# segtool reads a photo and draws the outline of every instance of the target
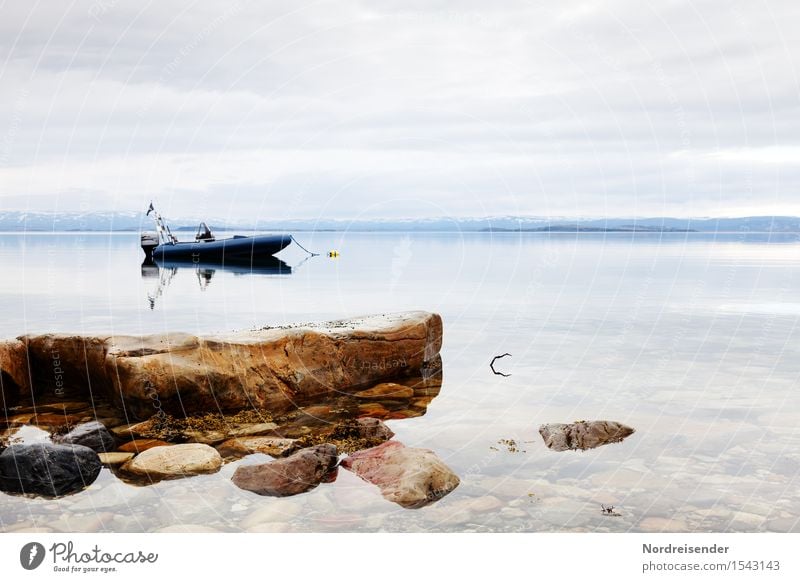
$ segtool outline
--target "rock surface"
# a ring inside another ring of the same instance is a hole
[[[414,396],[414,389],[397,383],[381,383],[369,389],[358,392],[353,395],[357,398],[366,399],[406,399]]]
[[[122,465],[134,458],[134,453],[122,452],[112,452],[104,453],[106,452],[98,454],[100,461],[103,465],[112,465],[110,466]]]
[[[342,467],[353,472],[362,479],[379,487],[384,498],[407,508],[419,508],[439,500],[457,487],[460,481],[453,471],[439,459],[432,450],[407,447],[398,441],[389,441],[376,447],[357,452],[345,458],[341,463]]]
[[[104,425],[98,421],[94,421],[78,425],[66,434],[54,436],[52,441],[61,444],[72,444],[85,446],[99,453],[111,451],[115,450],[115,439]]]
[[[155,480],[178,478],[187,476],[217,472],[222,465],[222,458],[216,450],[208,445],[199,443],[187,443],[169,446],[153,447],[139,454],[132,460],[122,467],[125,472]]]
[[[21,397],[31,393],[31,384],[26,345],[21,341],[17,340],[0,341],[0,412],[16,405]],[[53,369],[51,356],[50,370]]]
[[[269,422],[270,423],[253,423],[236,426],[232,426],[223,430],[187,430],[183,432],[184,437],[189,441],[210,444],[218,443],[232,437],[247,436],[259,436],[274,433],[278,426],[277,424]]]
[[[137,439],[128,442],[118,447],[118,450],[122,452],[139,453],[158,446],[170,446],[168,442],[156,439]]]
[[[103,467],[96,452],[86,447],[75,445],[60,445],[47,442],[30,444],[17,444],[10,446],[0,454],[0,490],[18,493],[26,493],[50,496],[60,496],[78,491],[94,482]]]
[[[393,437],[395,433],[379,419],[370,417],[358,418],[353,421],[358,430],[360,438],[369,439],[374,439],[389,440]]]
[[[359,386],[367,386],[420,372],[426,363],[434,360],[442,347],[442,321],[438,315],[424,312],[409,312],[358,318],[315,326],[277,328],[226,335],[202,337],[185,334],[169,334],[139,337],[91,337],[60,335],[25,336],[19,339],[26,345],[36,386],[53,389],[52,354],[58,352],[63,364],[63,381],[67,389],[81,394],[92,390],[115,399],[118,405],[125,404],[127,410],[145,419],[152,414],[154,403],[163,411],[179,415],[200,411],[260,408],[281,412],[294,408],[299,403],[324,399]]]
[[[217,449],[223,457],[229,457],[244,456],[255,453],[261,453],[276,457],[282,457],[287,455],[294,451],[297,447],[295,439],[266,436],[247,436],[230,439],[217,446]]]
[[[262,495],[281,497],[290,496],[309,491],[325,480],[337,466],[338,456],[336,446],[324,444],[301,449],[288,457],[264,464],[238,467],[232,478],[233,483],[242,489]]]
[[[548,448],[555,451],[578,450],[586,450],[595,448],[606,444],[619,442],[634,433],[634,429],[618,422],[601,420],[603,421],[582,421],[569,424],[552,423],[543,425],[539,428],[539,432]]]

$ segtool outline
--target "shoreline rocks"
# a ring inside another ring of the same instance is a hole
[[[264,496],[284,497],[300,494],[315,488],[322,482],[330,482],[332,474],[335,470],[338,463],[338,453],[336,447],[330,444],[322,444],[299,450],[287,457],[264,464],[241,466],[237,468],[232,477],[233,484],[240,488]]]
[[[80,491],[95,481],[101,471],[102,465],[97,453],[90,448],[78,445],[62,445],[45,442],[27,444],[14,444],[5,449],[0,455],[0,490],[15,493],[35,494],[51,497],[56,497]]]
[[[342,460],[341,466],[354,473],[362,479],[377,486],[384,498],[406,508],[419,508],[434,503],[454,490],[461,483],[456,474],[439,459],[432,450],[407,447],[398,441],[387,441],[381,445],[354,453]]]
[[[559,452],[569,450],[586,450],[596,448],[607,444],[620,442],[635,432],[635,429],[614,421],[581,421],[569,424],[552,423],[539,426],[539,432],[548,448]]]
[[[299,403],[320,401],[356,389],[419,373],[438,356],[442,342],[442,323],[440,315],[424,312],[407,312],[363,317],[317,325],[297,326],[201,337],[180,333],[146,336],[88,336],[52,335],[24,336],[17,341],[0,343],[3,373],[14,380],[11,389],[3,388],[4,400],[10,401],[33,385],[40,390],[59,390],[79,394],[93,393],[110,397],[120,406],[142,418],[149,416],[156,405],[159,410],[180,415],[211,410],[232,410],[255,407],[277,412],[289,410]],[[57,382],[52,372],[54,354],[58,355],[61,373]],[[33,371],[32,383],[21,384],[28,369]]]

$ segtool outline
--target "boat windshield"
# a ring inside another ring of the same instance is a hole
[[[204,222],[200,222],[196,236],[196,241],[214,241],[215,237],[212,232]]]

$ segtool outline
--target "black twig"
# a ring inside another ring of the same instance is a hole
[[[507,356],[511,356],[511,354],[509,353],[504,353],[504,354],[496,356],[493,358],[490,364],[490,367],[492,371],[495,375],[499,375],[504,377],[508,377],[512,375],[510,374],[506,374],[502,372],[495,370],[494,365],[495,361],[502,358]]]

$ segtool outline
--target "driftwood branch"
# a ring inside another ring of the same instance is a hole
[[[509,353],[504,353],[504,354],[496,356],[493,358],[490,364],[490,368],[495,375],[499,375],[505,377],[511,376],[511,374],[508,374],[495,370],[494,365],[495,361],[504,357],[509,356],[510,358],[511,354]]]

